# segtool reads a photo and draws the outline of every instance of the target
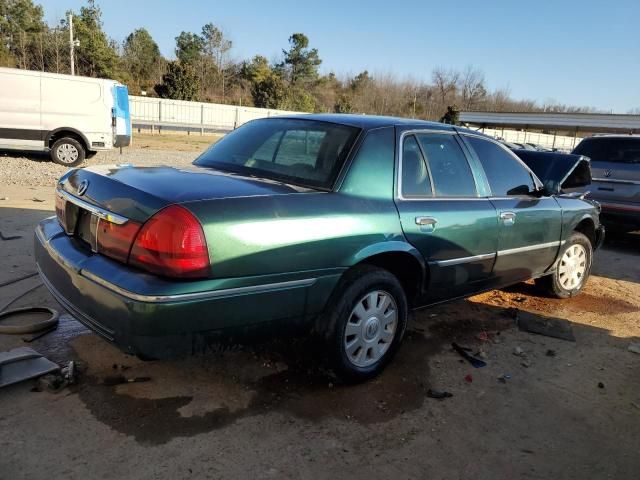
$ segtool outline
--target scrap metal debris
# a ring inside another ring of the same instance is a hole
[[[0,283],[0,287],[2,287],[13,284],[18,282],[32,277],[38,275],[38,272],[31,272],[20,277],[5,281]]]
[[[519,329],[527,332],[565,340],[575,342],[575,339],[570,322],[564,319],[551,317],[546,317],[522,311],[517,311],[516,316],[516,322]]]
[[[113,376],[108,376],[103,379],[103,385],[111,386],[129,383],[136,383],[147,382],[151,380],[151,377],[132,377],[128,378],[122,375],[115,375]]]
[[[23,342],[28,343],[30,343],[45,336],[54,331],[58,328],[58,324],[56,322],[56,324],[48,328],[47,329],[34,334],[29,337],[22,337]]]
[[[23,238],[22,235],[5,236],[0,230],[0,239],[4,241],[14,240],[18,239]]]
[[[22,347],[0,353],[0,387],[2,387],[47,374],[48,373],[59,370],[60,367],[29,347]]]
[[[453,394],[447,391],[442,391],[434,389],[430,389],[427,391],[427,395],[430,399],[431,398],[442,400],[442,399],[449,398],[453,396]]]

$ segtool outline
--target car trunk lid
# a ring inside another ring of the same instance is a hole
[[[200,167],[175,168],[165,167],[98,166],[89,168],[72,170],[59,180],[56,198],[56,214],[66,233],[80,241],[94,252],[101,253],[120,261],[127,262],[132,245],[142,225],[159,211],[171,205],[180,204],[188,208],[189,202],[230,198],[300,193],[309,190],[275,181],[243,176]]]
[[[176,168],[172,167],[137,167],[112,165],[77,169],[70,172],[61,179],[58,188],[88,204],[135,221],[144,221],[160,209],[171,204],[186,203],[194,201],[254,196],[299,193],[309,190],[271,180],[244,176],[201,167]]]

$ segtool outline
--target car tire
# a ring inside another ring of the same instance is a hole
[[[589,277],[592,264],[593,248],[591,242],[584,234],[574,231],[567,241],[562,247],[553,273],[549,275],[536,279],[536,285],[540,287],[549,294],[558,298],[568,298],[577,295],[584,287]]]
[[[64,137],[55,141],[51,148],[50,152],[51,160],[58,164],[69,167],[74,167],[79,165],[84,161],[86,154],[85,150],[81,143],[76,140],[76,139],[68,137]]]
[[[386,270],[373,266],[364,265],[355,268],[347,273],[335,290],[328,304],[327,311],[321,320],[323,324],[320,328],[327,342],[329,366],[336,378],[345,383],[357,383],[373,378],[381,372],[393,357],[402,341],[407,326],[408,306],[406,296],[401,284],[395,276]]]

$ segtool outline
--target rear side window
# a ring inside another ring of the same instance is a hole
[[[432,195],[430,176],[420,149],[415,137],[412,135],[405,138],[403,145],[402,160],[402,195],[408,198],[430,196]]]
[[[592,138],[583,140],[574,150],[573,153],[589,157],[592,161],[634,164],[640,163],[640,138],[624,138],[616,137],[608,138],[604,137],[602,138]]]
[[[495,143],[481,138],[470,136],[464,136],[475,152],[486,174],[493,196],[511,196],[526,195],[535,190],[535,185],[532,177],[529,171],[509,152],[502,147]]]
[[[421,146],[431,175],[436,196],[443,197],[477,197],[477,192],[474,179],[468,162],[454,135],[448,134],[429,134],[416,135]]]

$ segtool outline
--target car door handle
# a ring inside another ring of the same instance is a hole
[[[500,213],[500,218],[503,222],[504,225],[512,225],[515,223],[516,213],[514,212],[509,211],[505,211]]]
[[[423,226],[425,231],[430,232],[434,231],[437,223],[437,219],[433,217],[424,216],[415,217],[415,223],[423,229]]]
[[[433,217],[416,217],[414,222],[418,225],[423,226],[434,225],[437,223],[437,219]]]

